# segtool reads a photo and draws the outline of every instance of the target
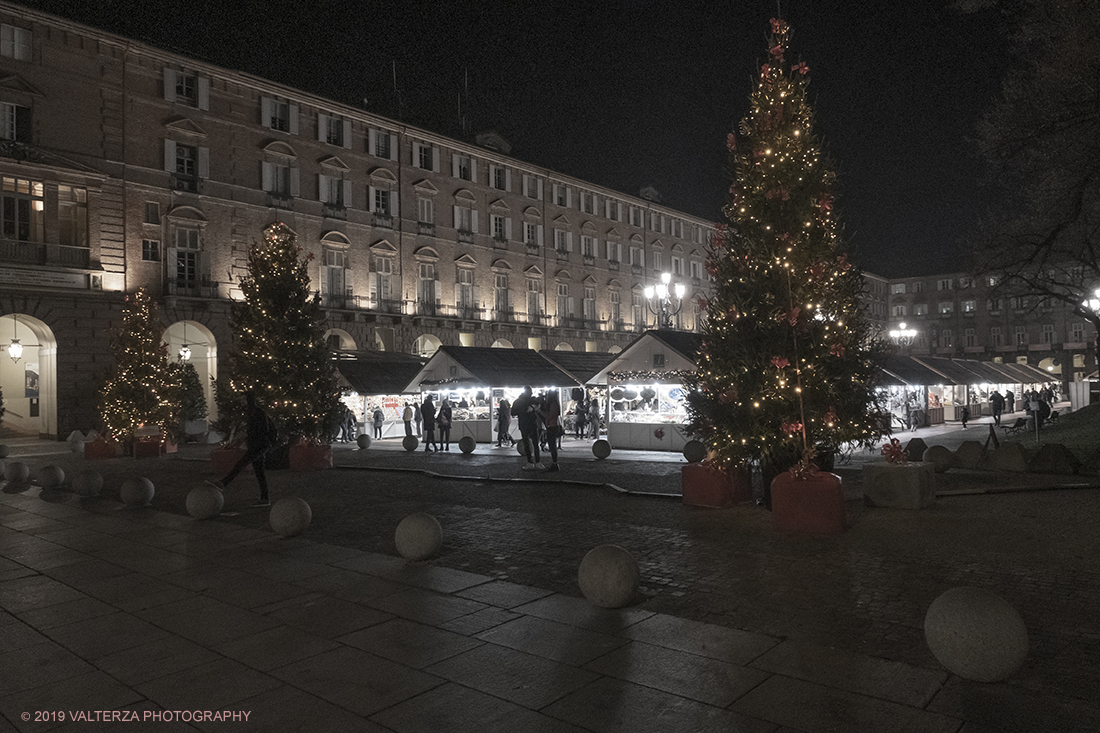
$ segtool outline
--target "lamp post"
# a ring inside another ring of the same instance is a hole
[[[15,364],[20,360],[23,353],[23,346],[18,337],[18,321],[17,316],[13,316],[14,322],[13,338],[12,338],[10,343],[6,348],[9,356]]]
[[[686,288],[683,283],[671,283],[671,274],[666,272],[661,274],[661,282],[654,286],[647,286],[643,291],[646,299],[647,307],[657,318],[658,329],[672,329],[672,317],[679,313],[682,307]],[[673,302],[673,293],[675,297],[675,306]]]
[[[902,347],[908,347],[912,342],[918,333],[916,329],[908,329],[906,323],[902,321],[897,329],[889,331],[889,335],[895,344]]]

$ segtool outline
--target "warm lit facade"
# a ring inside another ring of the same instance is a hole
[[[239,293],[248,248],[276,220],[289,224],[312,259],[309,272],[326,305],[333,347],[429,353],[439,344],[617,351],[654,321],[643,292],[666,272],[687,287],[681,310],[672,318],[675,328],[699,329],[699,302],[708,292],[703,261],[713,225],[638,196],[630,196],[510,158],[506,141],[491,132],[470,143],[444,137],[245,74],[215,67],[13,4],[0,1],[0,343],[17,337],[26,348],[19,363],[3,357],[0,378],[8,411],[5,424],[25,432],[59,436],[97,426],[95,392],[110,363],[109,335],[119,322],[125,294],[144,286],[160,304],[171,354],[187,343],[205,385],[230,341],[229,304]]]

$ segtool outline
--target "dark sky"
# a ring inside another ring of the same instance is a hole
[[[717,221],[727,187],[725,135],[745,113],[758,65],[765,58],[768,20],[777,14],[775,0],[672,1],[667,0],[382,2],[374,0],[196,0],[163,4],[140,0],[28,0],[27,5],[221,65],[246,71],[452,136],[461,136],[459,101],[462,96],[470,133],[494,127],[514,145],[514,156],[634,195],[644,185],[655,185],[668,205]],[[994,11],[960,16],[940,0],[864,4],[843,0],[783,0],[782,13],[793,29],[790,58],[807,61],[817,128],[839,170],[841,215],[848,245],[865,269],[891,277],[962,269],[959,242],[984,204],[979,163],[970,139],[979,114],[995,100],[1008,58]]]

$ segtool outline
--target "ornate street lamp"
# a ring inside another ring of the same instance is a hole
[[[894,343],[902,347],[908,347],[912,342],[919,332],[915,329],[908,329],[906,323],[903,322],[899,324],[899,328],[889,331],[889,335]]]
[[[10,344],[6,347],[9,357],[16,363],[20,360],[23,353],[23,346],[20,342],[20,339],[13,337]],[[17,336],[18,322],[17,316],[13,315],[15,323],[13,332],[14,336]]]
[[[654,286],[647,286],[643,291],[646,299],[647,307],[657,318],[658,329],[672,329],[672,318],[680,312],[686,292],[686,286],[682,283],[671,284],[671,274],[666,272],[661,274],[661,282]],[[673,302],[673,293],[675,297],[675,306]]]

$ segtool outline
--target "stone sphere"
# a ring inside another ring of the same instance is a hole
[[[78,453],[82,453],[84,449],[84,445],[86,440],[84,435],[79,431],[73,430],[67,438],[67,442],[72,452]]]
[[[120,489],[120,497],[123,503],[130,506],[146,506],[150,504],[155,493],[153,484],[149,479],[142,477],[133,477],[124,481]]]
[[[936,473],[944,473],[955,465],[955,457],[953,452],[944,446],[940,445],[933,445],[928,448],[924,455],[924,461],[932,463]]]
[[[628,551],[616,545],[603,545],[590,550],[585,556],[580,564],[578,577],[580,588],[584,596],[594,605],[605,608],[619,608],[629,603],[637,592],[640,581],[640,573],[637,563]]]
[[[686,460],[691,463],[702,462],[707,456],[707,448],[703,442],[696,440],[690,440],[685,445],[683,449],[683,454]]]
[[[459,439],[458,444],[461,451],[465,454],[470,454],[474,452],[477,444],[475,439],[471,436],[467,435]]]
[[[269,519],[271,526],[276,533],[284,537],[291,537],[300,534],[306,530],[311,523],[312,512],[308,503],[301,498],[289,497],[276,501],[270,511]]]
[[[592,450],[594,456],[598,459],[604,459],[610,456],[612,449],[610,443],[604,439],[599,439],[593,443]]]
[[[408,435],[403,438],[402,443],[403,448],[408,452],[412,452],[416,450],[419,444],[419,440],[414,436]]]
[[[38,470],[37,477],[37,481],[40,486],[45,489],[52,489],[60,487],[64,483],[65,477],[65,472],[61,467],[54,465],[47,465]]]
[[[443,531],[439,521],[433,516],[422,512],[409,515],[400,522],[395,533],[395,544],[400,555],[408,560],[418,561],[426,559],[439,551],[443,542]]]
[[[998,595],[985,589],[970,587],[958,587],[946,591],[933,601],[926,614],[924,622],[925,639],[931,651],[940,663],[960,677],[981,682],[995,682],[1003,680],[1019,670],[1025,660],[1029,647],[1027,630],[1021,617],[1014,607]]]
[[[191,490],[186,497],[186,507],[188,512],[193,518],[201,520],[211,518],[220,514],[224,506],[224,497],[223,492],[212,486],[200,486]]]
[[[74,477],[72,483],[73,489],[78,495],[85,496],[98,496],[102,489],[104,481],[102,476],[99,472],[89,469],[81,472]]]
[[[361,449],[368,449],[371,445],[372,439],[369,435],[365,434],[360,434],[356,439],[357,446]]]
[[[7,463],[4,467],[4,476],[7,481],[14,484],[24,483],[28,480],[30,473],[29,468],[27,464],[19,461],[13,461]]]
[[[4,444],[0,444],[0,459],[5,459],[10,455],[10,451],[9,446]]]

